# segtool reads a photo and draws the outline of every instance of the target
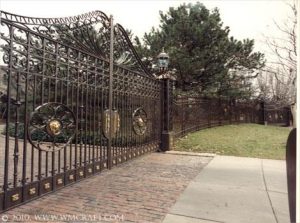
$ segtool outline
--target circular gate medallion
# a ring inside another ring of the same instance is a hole
[[[144,135],[147,129],[147,114],[144,109],[140,108],[137,108],[133,113],[133,129],[135,133],[135,134],[140,135]]]
[[[43,151],[54,152],[66,147],[67,145],[71,143],[75,135],[76,129],[76,121],[74,113],[66,105],[59,103],[53,103],[49,102],[37,107],[32,113],[29,121],[28,128],[28,135],[30,143],[36,148]]]

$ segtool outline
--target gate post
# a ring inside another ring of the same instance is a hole
[[[264,125],[265,123],[265,103],[263,102],[260,103],[259,116],[259,124],[260,124]]]
[[[292,125],[290,125],[291,115],[291,109],[288,107],[284,107],[283,110],[284,114],[283,115],[284,120],[285,118],[284,122],[285,120],[285,125],[288,127]]]
[[[231,126],[232,122],[232,99],[230,98],[228,102],[228,106],[229,118],[229,123]]]
[[[162,79],[162,91],[161,95],[162,107],[162,125],[161,142],[161,146],[160,150],[162,151],[166,151],[170,150],[173,146],[173,118],[172,113],[173,109],[172,104],[173,106],[173,90],[172,92],[173,86],[173,80],[171,76],[167,75],[165,75]]]

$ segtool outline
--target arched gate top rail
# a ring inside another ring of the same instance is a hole
[[[108,21],[109,21],[109,17],[104,13],[100,11],[96,10],[97,11],[93,11],[85,13],[75,16],[64,17],[52,18],[43,18],[35,17],[23,16],[11,13],[4,11],[0,11],[1,13],[1,17],[2,19],[6,19],[17,23],[31,25],[41,25],[62,24],[66,24],[75,23],[79,21],[84,21],[88,19],[95,18],[99,17]]]
[[[1,19],[12,23],[16,23],[41,34],[46,35],[56,40],[69,43],[70,46],[76,43],[77,47],[89,53],[99,56],[104,59],[109,59],[109,41],[110,19],[104,12],[97,10],[74,16],[55,18],[45,18],[22,16],[4,11],[0,11]],[[151,77],[152,76],[141,60],[132,43],[125,29],[119,24],[114,25],[115,35],[114,46],[115,44],[114,57],[115,61],[117,64]],[[91,27],[98,24],[101,24],[97,26]],[[98,43],[100,39],[102,42]]]

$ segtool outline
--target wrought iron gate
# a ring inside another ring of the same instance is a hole
[[[157,149],[161,140],[161,82],[148,74],[135,51],[124,29],[119,25],[113,25],[113,20],[100,11],[96,11],[78,16],[65,18],[34,18],[15,15],[1,11],[1,73],[1,108],[2,116],[0,140],[0,212],[21,203],[58,189],[140,155]]]

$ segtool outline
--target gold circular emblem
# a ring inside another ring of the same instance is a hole
[[[56,120],[51,120],[47,125],[47,131],[50,135],[55,136],[60,134],[61,133],[62,125],[60,121]]]

